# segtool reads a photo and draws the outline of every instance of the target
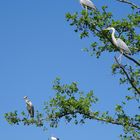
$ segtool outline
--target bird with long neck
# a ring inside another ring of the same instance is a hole
[[[25,104],[26,102],[26,107],[31,118],[35,117],[34,116],[34,107],[32,103],[28,98],[27,96],[24,96]]]
[[[112,40],[114,45],[117,46],[117,41],[115,37],[115,29],[111,27],[110,30],[112,30],[112,35],[111,33]],[[108,29],[107,27],[106,31]]]
[[[112,32],[111,36],[113,44],[117,47],[119,48],[117,49],[119,49],[121,53],[119,57],[118,56],[118,61],[119,59],[121,63],[121,58],[124,53],[127,54],[131,54],[131,52],[127,45],[126,44],[123,40],[119,38],[115,38],[115,28],[111,27],[109,27],[106,29],[103,30],[112,30]]]

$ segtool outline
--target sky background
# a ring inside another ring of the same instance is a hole
[[[82,48],[89,46],[93,39],[85,39],[81,40],[78,33],[75,33],[65,18],[65,14],[68,12],[72,13],[76,12],[80,12],[82,8],[78,0],[58,0],[54,1],[50,0],[1,0],[0,3],[0,131],[0,139],[7,140],[26,140],[24,139],[44,140],[48,139],[51,135],[58,137],[62,140],[80,140],[91,139],[100,140],[104,139],[109,140],[118,140],[121,132],[121,127],[99,123],[95,121],[87,121],[87,124],[74,126],[72,123],[67,125],[62,121],[57,129],[50,129],[46,132],[39,128],[32,126],[28,127],[20,125],[21,126],[11,126],[4,120],[4,113],[16,110],[20,111],[26,111],[25,104],[23,98],[26,94],[31,99],[36,109],[42,110],[44,101],[48,101],[54,92],[52,89],[52,83],[58,75],[61,79],[62,83],[70,83],[73,81],[77,81],[80,89],[86,92],[93,89],[95,94],[99,99],[99,103],[95,108],[103,111],[110,110],[110,111],[114,110],[115,104],[119,104],[127,92],[126,87],[123,85],[119,86],[118,77],[111,74],[111,66],[114,62],[113,58],[114,54],[105,53],[98,61],[95,57],[88,56],[90,55],[81,51]],[[121,5],[113,0],[94,0],[95,5],[100,9],[102,5],[107,4],[109,5],[109,10],[116,14],[113,17],[117,19],[126,15],[130,10],[127,5]],[[139,0],[135,0],[133,1],[140,5]]]

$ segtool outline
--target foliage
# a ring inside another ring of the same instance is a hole
[[[126,140],[136,140],[140,139],[140,114],[132,114],[130,115],[126,113],[127,103],[133,100],[136,104],[135,109],[140,109],[139,103],[140,93],[140,60],[137,56],[139,55],[140,49],[140,36],[137,30],[140,26],[140,13],[136,8],[132,8],[131,14],[124,18],[117,20],[113,18],[113,13],[109,12],[107,6],[103,6],[102,10],[92,11],[88,13],[84,10],[80,13],[76,13],[72,14],[67,12],[66,17],[67,21],[69,21],[71,26],[74,26],[74,31],[80,33],[80,37],[81,39],[92,36],[93,42],[89,48],[83,49],[91,55],[95,55],[99,59],[102,53],[109,52],[113,54],[118,50],[111,40],[110,33],[103,30],[110,26],[115,28],[117,32],[117,36],[125,41],[130,47],[132,54],[131,56],[124,54],[124,57],[131,63],[127,64],[120,64],[117,62],[112,65],[112,72],[115,76],[117,73],[120,77],[120,84],[128,84],[128,91],[131,91],[132,95],[126,94],[125,101],[122,101],[122,104],[115,105],[115,114],[111,114],[107,111],[103,112],[99,110],[92,110],[94,104],[98,103],[98,99],[95,96],[93,91],[90,91],[87,93],[80,91],[76,82],[72,82],[71,84],[61,84],[60,78],[56,78],[53,84],[53,89],[56,93],[54,97],[49,101],[45,102],[44,107],[44,114],[37,111],[36,113],[36,117],[31,119],[23,112],[21,113],[21,117],[18,117],[17,111],[8,113],[5,114],[5,117],[9,124],[19,125],[21,122],[25,125],[30,125],[34,124],[38,127],[57,127],[62,118],[67,123],[73,122],[75,124],[84,124],[87,119],[94,120],[101,122],[122,126],[124,133],[120,135],[120,138]]]

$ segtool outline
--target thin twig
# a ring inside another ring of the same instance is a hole
[[[129,82],[135,91],[140,95],[140,92],[134,84],[132,79],[131,81],[131,77],[130,79],[129,75],[122,64],[119,63],[116,57],[114,57],[116,62],[123,71],[127,78]]]
[[[127,0],[117,0],[117,1],[128,4],[136,8],[136,9],[140,9],[140,6],[139,6],[134,3]]]
[[[133,58],[125,54],[123,54],[124,56],[135,63],[139,66],[140,66],[140,63]]]

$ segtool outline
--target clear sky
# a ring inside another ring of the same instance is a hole
[[[86,91],[93,89],[95,94],[99,99],[99,103],[96,108],[104,111],[108,110],[112,111],[115,105],[116,104],[121,102],[121,98],[123,98],[127,92],[126,87],[119,85],[118,77],[111,74],[111,66],[114,61],[113,58],[114,54],[105,53],[98,61],[95,57],[88,56],[90,55],[81,51],[82,48],[89,46],[93,39],[86,39],[80,40],[78,33],[76,34],[65,18],[65,14],[69,12],[73,13],[77,11],[79,12],[83,9],[77,0],[54,0],[56,1],[48,0],[1,0],[0,3],[0,134],[0,139],[7,140],[23,140],[27,139],[38,140],[46,140],[52,135],[59,137],[62,140],[83,140],[87,139],[104,140],[102,139],[111,140],[118,140],[118,137],[121,132],[121,127],[117,126],[102,124],[95,121],[87,121],[87,125],[82,125],[74,126],[72,123],[67,125],[62,121],[57,129],[50,129],[46,132],[33,126],[29,127],[21,126],[10,126],[4,119],[4,113],[15,110],[22,111],[26,111],[25,104],[23,97],[27,94],[34,104],[35,108],[39,110],[43,108],[43,103],[51,98],[52,88],[52,81],[59,76],[63,83],[70,83],[73,81],[77,81],[81,90]],[[122,6],[114,0],[94,0],[95,5],[99,8],[104,4],[109,4],[109,8],[113,13],[117,12],[114,17],[119,18],[119,15],[124,16],[130,9],[127,5]],[[140,4],[139,0],[135,0],[136,3]]]

